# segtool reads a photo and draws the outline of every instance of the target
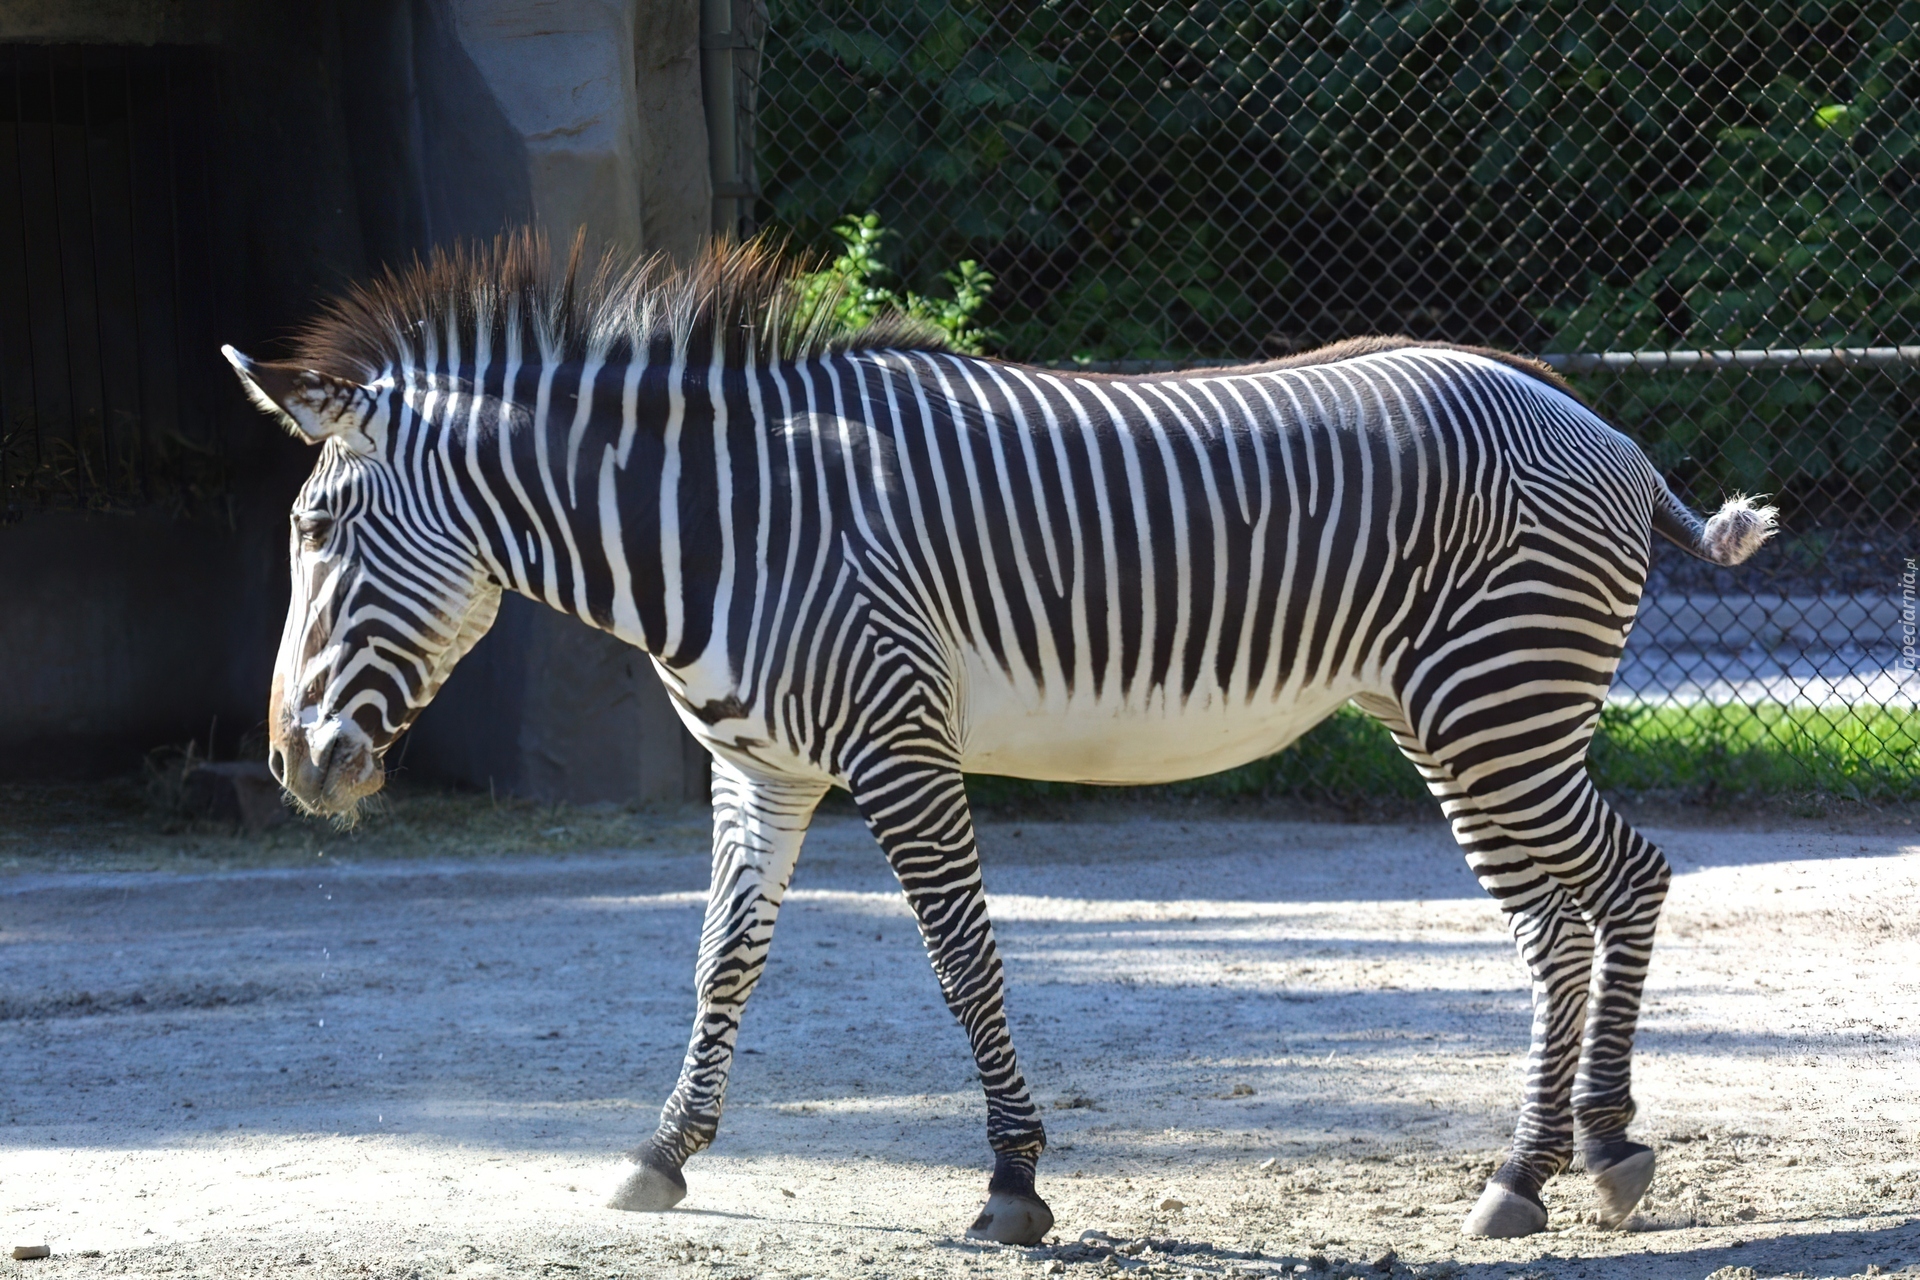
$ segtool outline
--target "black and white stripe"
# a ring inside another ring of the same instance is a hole
[[[1535,1022],[1526,1100],[1499,1194],[1538,1208],[1541,1182],[1568,1165],[1578,1133],[1597,1172],[1644,1152],[1628,1141],[1632,1034],[1668,870],[1659,852],[1612,813],[1587,781],[1583,758],[1639,599],[1654,529],[1727,564],[1765,538],[1770,514],[1736,501],[1706,526],[1677,503],[1642,454],[1543,373],[1487,353],[1401,342],[1366,342],[1283,365],[1134,379],[1076,376],[923,349],[736,340],[689,295],[655,285],[571,331],[506,287],[392,331],[383,360],[328,391],[350,414],[309,406],[250,364],[263,398],[327,445],[302,509],[331,523],[321,544],[296,547],[296,599],[280,670],[299,674],[280,697],[290,750],[322,760],[327,726],[353,721],[377,758],[490,620],[501,587],[542,600],[647,650],[715,763],[715,870],[697,977],[699,1007],[682,1075],[653,1138],[633,1154],[656,1190],[627,1197],[645,1207],[677,1200],[681,1165],[715,1134],[741,1009],[759,975],[811,810],[829,785],[847,786],[903,883],[945,994],[978,1059],[997,1164],[984,1231],[1007,1238],[1045,1229],[1032,1178],[1045,1135],[1012,1051],[962,771],[1124,784],[1200,775],[1276,751],[1350,699],[1385,721],[1444,806],[1475,873],[1506,910],[1534,982]]]

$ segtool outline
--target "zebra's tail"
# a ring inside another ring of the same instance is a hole
[[[1689,553],[1714,564],[1731,567],[1745,561],[1776,532],[1776,507],[1756,505],[1755,499],[1737,494],[1727,500],[1713,517],[1703,519],[1672,493],[1663,480],[1655,473],[1651,523],[1655,531]]]

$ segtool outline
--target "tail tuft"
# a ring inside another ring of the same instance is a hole
[[[1776,508],[1757,505],[1745,495],[1736,495],[1724,503],[1720,510],[1707,521],[1700,537],[1701,549],[1713,562],[1726,566],[1738,565],[1746,560],[1775,533]]]

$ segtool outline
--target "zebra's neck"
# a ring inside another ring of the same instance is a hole
[[[652,359],[514,359],[399,379],[404,389],[388,448],[413,502],[469,542],[501,585],[608,630],[673,666],[686,665],[716,648],[727,651],[734,609],[716,603],[736,595],[743,515],[746,536],[763,535],[767,478],[768,398],[778,401],[780,380],[762,370],[701,363],[657,349]],[[742,466],[747,467],[747,511],[739,511]]]

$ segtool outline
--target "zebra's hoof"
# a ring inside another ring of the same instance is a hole
[[[687,1194],[686,1182],[680,1171],[664,1169],[643,1162],[628,1164],[606,1207],[617,1210],[643,1212],[663,1212],[676,1206]]]
[[[968,1238],[989,1240],[1003,1243],[1029,1245],[1039,1243],[1053,1226],[1054,1218],[1048,1206],[1037,1197],[1022,1196],[1004,1192],[991,1192],[980,1214],[966,1232]]]
[[[1649,1187],[1655,1172],[1655,1152],[1641,1144],[1619,1143],[1608,1154],[1615,1157],[1598,1170],[1589,1165],[1600,1201],[1600,1218],[1602,1225],[1613,1229],[1625,1222]]]
[[[1547,1214],[1543,1206],[1498,1183],[1488,1183],[1478,1201],[1463,1223],[1462,1234],[1469,1237],[1510,1238],[1530,1235],[1546,1228]]]

